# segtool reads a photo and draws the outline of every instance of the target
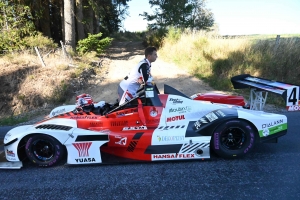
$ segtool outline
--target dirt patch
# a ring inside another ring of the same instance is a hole
[[[130,71],[138,62],[144,58],[144,50],[145,48],[142,44],[142,42],[128,42],[114,42],[112,46],[108,50],[108,52],[105,58],[110,60],[110,64],[107,66],[102,66],[107,69],[105,69],[105,76],[100,77],[104,80],[99,81],[95,80],[95,84],[91,84],[89,88],[84,91],[79,92],[86,93],[92,95],[95,101],[99,101],[104,100],[107,102],[114,102],[117,98],[117,87],[120,82]],[[154,81],[157,85],[160,91],[163,92],[163,85],[167,84],[177,89],[185,94],[189,96],[199,92],[203,93],[210,92],[217,92],[224,93],[221,91],[216,91],[210,87],[202,81],[192,76],[184,69],[180,68],[174,64],[165,62],[159,58],[159,50],[158,52],[158,58],[152,65],[152,74],[154,78]]]

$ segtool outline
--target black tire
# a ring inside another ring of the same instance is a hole
[[[221,157],[226,158],[236,158],[244,156],[247,153],[254,147],[256,140],[256,130],[248,122],[241,120],[232,120],[225,122],[217,127],[213,133],[211,143],[212,149],[215,153]]]
[[[49,167],[59,163],[64,156],[65,152],[65,148],[63,146],[59,141],[52,137],[47,135],[39,134],[38,135],[34,135],[31,137],[29,137],[25,147],[26,154],[30,161],[39,166],[44,167]]]

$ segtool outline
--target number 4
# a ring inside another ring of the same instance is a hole
[[[294,87],[291,92],[288,98],[288,102],[291,103],[293,103],[293,105],[297,105],[298,104],[297,91],[297,87]]]

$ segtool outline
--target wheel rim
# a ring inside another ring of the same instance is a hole
[[[46,162],[52,159],[54,155],[55,150],[54,149],[54,145],[50,142],[45,140],[39,139],[34,142],[32,147],[32,151],[36,158],[41,161]]]
[[[221,145],[227,149],[230,150],[234,150],[241,149],[243,146],[246,140],[246,134],[242,129],[238,127],[233,127],[235,128],[229,128],[224,131],[221,135]]]

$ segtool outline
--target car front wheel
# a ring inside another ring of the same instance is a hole
[[[49,167],[54,165],[61,161],[64,155],[65,151],[65,150],[62,144],[54,138],[53,137],[46,135],[38,134],[30,137],[27,142],[25,148],[27,157],[28,157],[30,161],[39,166],[44,167]]]
[[[256,136],[256,131],[251,124],[243,120],[237,120],[231,120],[224,123],[218,126],[213,133],[211,142],[213,151],[218,155],[224,158],[231,158],[242,157],[247,153],[254,147]]]

